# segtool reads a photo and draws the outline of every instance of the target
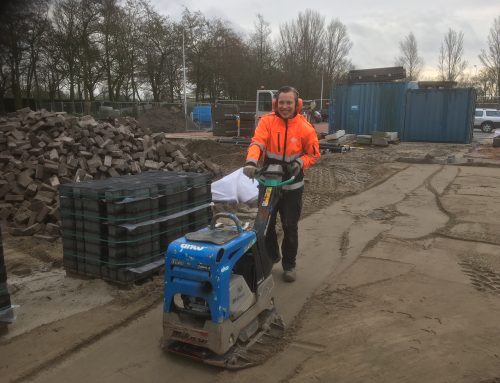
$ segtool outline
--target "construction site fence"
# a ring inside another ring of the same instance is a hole
[[[23,104],[33,110],[39,110],[44,109],[51,112],[64,112],[68,114],[80,117],[86,115],[90,115],[97,119],[102,120],[112,119],[120,117],[132,117],[137,119],[147,112],[151,110],[162,108],[166,108],[172,111],[185,112],[188,118],[194,121],[189,130],[202,130],[212,127],[205,124],[200,124],[193,116],[193,111],[196,107],[203,106],[213,106],[215,103],[188,101],[185,107],[183,102],[172,103],[147,101],[140,102],[138,101],[117,101],[97,100],[91,101],[79,100],[69,101],[71,100],[42,101],[31,99]],[[217,104],[226,104],[256,106],[256,100],[219,99],[214,102]],[[328,108],[329,99],[316,99],[314,100],[304,100],[304,107],[308,107],[312,101],[314,101],[316,110]]]

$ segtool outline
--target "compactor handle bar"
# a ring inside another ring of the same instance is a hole
[[[291,184],[295,181],[295,176],[293,176],[287,180],[280,182],[276,180],[262,178],[262,175],[267,172],[263,169],[263,168],[256,170],[256,175],[255,179],[256,179],[258,183],[266,187],[279,187]]]
[[[239,233],[242,233],[243,231],[242,223],[241,222],[236,215],[231,213],[221,212],[222,213],[218,213],[213,216],[210,225],[210,230],[214,230],[218,219],[221,218],[226,218],[231,220],[234,222],[237,229]]]

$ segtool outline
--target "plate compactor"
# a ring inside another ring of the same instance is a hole
[[[284,173],[281,165],[270,165],[257,173],[256,179],[264,188],[253,229],[245,229],[235,214],[225,213],[216,214],[208,227],[188,234],[172,242],[166,252],[164,290],[163,345],[168,351],[198,360],[208,364],[230,369],[239,369],[259,364],[268,358],[276,349],[284,335],[284,323],[275,308],[273,292],[274,282],[271,273],[273,261],[267,253],[265,245],[265,237],[271,213],[276,206],[281,194],[281,186],[292,183],[294,178],[282,182]],[[231,224],[224,225],[219,222],[222,217]]]

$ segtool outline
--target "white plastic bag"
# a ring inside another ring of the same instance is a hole
[[[211,185],[212,200],[215,202],[225,202],[248,203],[257,200],[258,196],[258,185],[257,181],[249,179],[248,177],[243,174],[243,168],[239,168],[239,169],[222,178]]]

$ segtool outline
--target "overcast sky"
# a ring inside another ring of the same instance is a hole
[[[239,33],[247,35],[252,32],[257,13],[262,14],[273,30],[273,36],[277,36],[280,25],[296,18],[298,13],[308,8],[319,11],[328,20],[337,18],[346,25],[353,45],[349,56],[357,69],[393,66],[395,57],[399,54],[399,43],[411,30],[416,37],[420,54],[424,59],[424,68],[423,77],[430,79],[436,75],[440,47],[445,33],[451,28],[464,33],[465,59],[469,62],[468,69],[472,75],[481,66],[478,57],[481,48],[486,48],[488,34],[494,19],[500,15],[500,0],[421,0],[417,1],[391,0],[319,0],[313,1],[299,0],[275,1],[269,0],[220,0],[216,1],[202,0],[151,0],[157,10],[175,20],[179,20],[184,6],[193,11],[199,10],[208,18],[218,17],[228,21]]]

